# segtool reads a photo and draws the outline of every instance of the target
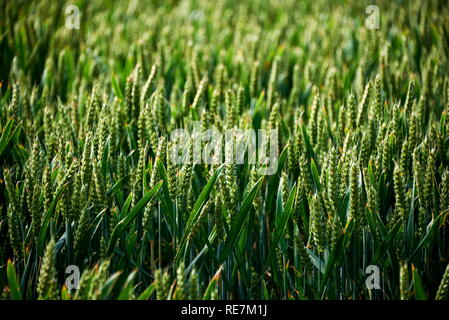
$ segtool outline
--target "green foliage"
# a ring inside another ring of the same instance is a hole
[[[355,0],[329,5],[329,1],[232,1],[133,1],[128,4],[111,1],[77,1],[81,15],[80,29],[65,28],[65,8],[59,1],[2,2],[0,13],[0,287],[4,299],[429,299],[447,299],[449,246],[449,84],[447,27],[449,8],[445,1],[406,2],[379,1],[382,28],[372,31],[365,26],[365,7]],[[186,142],[186,161],[180,165],[169,158],[175,147],[170,135],[178,128],[193,129],[199,122],[202,129],[278,129],[280,154],[276,173],[262,177],[260,164],[196,163],[196,135]],[[381,269],[381,290],[365,288],[366,266],[373,264]],[[80,267],[81,277],[79,290],[65,287],[66,269],[70,264]]]

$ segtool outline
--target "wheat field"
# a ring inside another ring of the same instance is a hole
[[[447,1],[373,1],[371,8],[363,1],[224,0],[88,1],[17,1],[0,1],[0,298],[19,300],[167,299],[344,300],[446,300],[449,283],[449,60],[449,9]],[[271,130],[276,132],[276,168],[270,175],[261,171],[267,163],[249,162],[249,153],[243,153],[243,163],[195,161],[195,141],[205,148],[201,135],[191,135],[182,145],[187,156],[181,164],[172,160],[173,133],[181,129],[191,132],[196,125],[202,130]]]

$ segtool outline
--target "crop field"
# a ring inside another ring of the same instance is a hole
[[[87,1],[0,1],[0,299],[27,300],[45,299],[78,300],[110,299],[171,300],[446,300],[449,296],[449,4],[446,0],[424,1],[226,0]]]

